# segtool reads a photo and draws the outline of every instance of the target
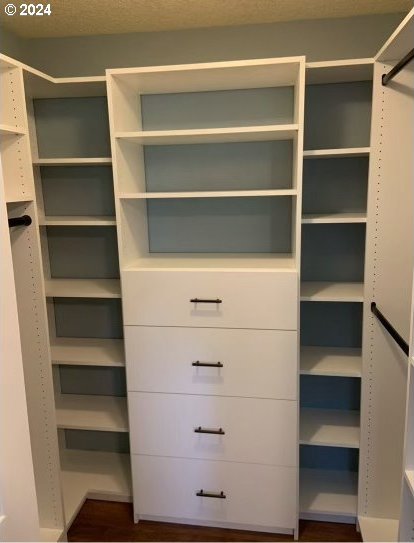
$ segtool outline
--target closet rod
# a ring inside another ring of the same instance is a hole
[[[371,311],[378,319],[391,336],[408,357],[409,351],[409,347],[407,343],[396,330],[388,320],[381,312],[377,307],[375,302],[371,302]]]
[[[414,49],[413,49],[396,64],[388,73],[383,75],[382,78],[382,84],[385,86],[411,61],[414,59]]]
[[[9,218],[8,221],[9,228],[17,226],[29,226],[32,222],[32,218],[28,215],[22,215],[24,216],[13,218]]]

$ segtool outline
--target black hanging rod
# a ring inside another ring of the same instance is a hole
[[[13,218],[9,218],[8,221],[9,229],[10,227],[21,226],[29,226],[32,222],[32,218],[28,215],[22,215],[24,216]]]
[[[414,49],[413,49],[396,64],[388,73],[383,75],[382,78],[382,84],[385,86],[410,62],[414,59]]]
[[[409,351],[409,347],[407,343],[377,307],[375,302],[371,302],[371,311],[378,319],[391,336],[408,357]]]

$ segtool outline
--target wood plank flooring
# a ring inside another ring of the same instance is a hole
[[[93,500],[87,500],[75,520],[68,534],[68,541],[73,542],[122,542],[149,541],[167,542],[271,542],[294,541],[290,536],[214,528],[144,521],[134,525],[131,504]],[[357,542],[362,541],[354,525],[316,522],[310,521],[301,521],[300,528],[300,541],[313,542]]]

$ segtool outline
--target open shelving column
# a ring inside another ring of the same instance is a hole
[[[0,55],[1,114],[0,141],[8,218],[30,215],[32,221],[29,226],[10,228],[10,239],[14,271],[26,396],[39,522],[39,534],[36,540],[45,541],[61,539],[65,530],[62,507],[58,445],[54,405],[52,374],[49,352],[47,321],[37,214],[31,156],[22,67],[10,58]]]
[[[125,360],[122,335],[112,338],[109,322],[114,319],[120,321],[120,289],[117,252],[110,151],[100,139],[105,138],[106,78],[87,78],[53,79],[28,68],[24,70],[32,154],[44,273],[43,277],[50,337],[50,366],[53,370],[56,426],[59,435],[61,474],[65,524],[68,529],[86,498],[128,501],[132,498],[128,450],[128,429],[126,399],[122,397]],[[115,436],[125,435],[122,441],[125,451],[117,452],[118,443]],[[99,337],[102,326],[110,337]],[[91,137],[83,138],[90,132]]]
[[[364,299],[364,273],[365,225],[367,221],[367,196],[371,94],[370,84],[373,71],[373,59],[350,60],[307,63],[306,69],[306,89],[303,191],[301,293],[301,352],[300,359],[301,386],[300,443],[301,447],[300,518],[332,521],[355,522],[357,517],[358,456],[360,440],[359,392],[362,370],[361,336],[362,332],[362,303]]]

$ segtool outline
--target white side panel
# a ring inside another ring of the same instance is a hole
[[[389,71],[392,65],[376,63],[374,71],[374,99],[372,129],[372,151],[370,168],[367,240],[365,304],[364,310],[363,373],[359,497],[359,516],[395,519],[399,517],[407,379],[407,358],[394,341],[370,311],[370,302],[375,301],[379,309],[408,342],[410,329],[414,234],[413,215],[413,183],[414,161],[413,149],[414,133],[413,64],[409,65],[385,87],[381,83],[381,76]]]
[[[39,521],[30,441],[21,349],[15,290],[6,208],[4,201],[3,177],[0,173],[0,233],[1,255],[0,342],[1,359],[0,368],[0,515],[0,540],[5,541],[37,541],[39,536]]]

